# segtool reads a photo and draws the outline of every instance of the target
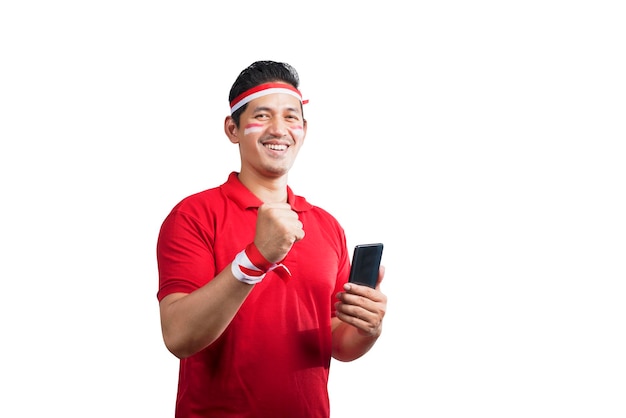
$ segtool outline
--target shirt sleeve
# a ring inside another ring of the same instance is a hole
[[[168,294],[180,292],[190,293],[208,283],[215,275],[215,260],[213,248],[213,233],[207,229],[207,225],[200,222],[191,215],[175,208],[166,218],[162,224],[157,242],[157,261],[159,273],[159,286],[157,297],[160,302]]]

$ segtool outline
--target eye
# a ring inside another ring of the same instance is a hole
[[[260,113],[254,116],[254,118],[258,120],[265,120],[269,119],[269,115],[265,113]]]

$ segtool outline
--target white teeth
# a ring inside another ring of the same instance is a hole
[[[270,149],[277,151],[283,151],[287,149],[287,145],[269,144],[264,145]]]

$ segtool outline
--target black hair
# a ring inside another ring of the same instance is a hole
[[[243,70],[239,75],[232,86],[229,95],[229,103],[238,96],[248,90],[261,84],[269,82],[283,82],[292,85],[296,90],[299,86],[299,77],[297,72],[294,67],[286,63],[265,60],[267,61],[256,61]],[[246,108],[247,104],[240,108],[231,115],[236,125],[239,126],[240,116]]]

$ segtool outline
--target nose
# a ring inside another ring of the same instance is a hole
[[[288,131],[286,122],[280,118],[274,118],[271,122],[269,128],[269,133],[274,136],[277,137],[282,137],[286,135]]]

